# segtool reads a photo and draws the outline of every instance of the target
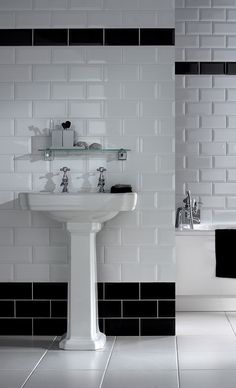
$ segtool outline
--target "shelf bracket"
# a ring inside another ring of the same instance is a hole
[[[118,152],[118,160],[127,160],[127,151],[124,149],[120,149]]]
[[[47,161],[52,161],[54,158],[54,152],[50,149],[45,149],[44,152],[44,160]]]

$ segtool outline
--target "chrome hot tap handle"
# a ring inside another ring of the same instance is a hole
[[[59,170],[64,172],[64,174],[69,171],[70,171],[70,168],[66,167],[63,167]]]

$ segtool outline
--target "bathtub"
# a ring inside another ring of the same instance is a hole
[[[194,225],[194,230],[186,228],[176,230],[176,252],[177,272],[176,277],[177,299],[177,311],[236,311],[236,279],[220,278],[215,278],[215,229],[236,229],[236,225],[215,225],[202,224],[198,225]]]

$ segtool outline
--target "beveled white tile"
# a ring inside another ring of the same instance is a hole
[[[99,388],[102,377],[102,371],[92,370],[94,371],[90,371],[80,370],[82,371],[74,370],[64,370],[58,369],[55,374],[55,370],[50,370],[46,371],[38,370],[33,374],[24,387],[27,388],[40,388],[45,385],[46,381],[47,386],[53,388],[66,388],[64,387],[73,388]],[[3,388],[8,388],[7,386]]]
[[[106,28],[110,27],[113,28],[117,27],[121,27],[123,26],[122,19],[122,12],[112,11],[106,11],[102,10],[104,11],[92,11],[88,12],[88,27],[92,27],[101,28],[101,27]]]
[[[121,370],[123,371],[110,370],[109,367],[103,382],[102,388],[120,388],[121,386],[124,388],[132,388],[130,387],[141,388],[145,387],[148,388],[161,387],[170,388],[178,388],[177,375],[176,371],[145,371],[141,370],[137,371],[127,371]]]
[[[71,28],[77,28],[86,27],[87,17],[86,13],[85,12],[77,11],[73,10],[75,11],[52,11],[51,18],[51,25],[54,29],[55,27],[60,28],[68,28],[68,26]]]
[[[234,334],[224,313],[218,312],[214,312],[204,313],[198,312],[186,313],[177,313],[177,335],[208,335],[212,336],[213,335],[229,335],[233,336]]]
[[[25,12],[17,12],[16,15],[16,28],[49,28],[50,26],[50,12],[46,11],[41,11],[43,12],[37,11],[27,11]]]
[[[49,64],[51,59],[51,49],[49,48],[35,47],[19,47],[21,48],[16,48],[16,63],[21,64]]]

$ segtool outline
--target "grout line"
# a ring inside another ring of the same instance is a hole
[[[176,335],[175,339],[176,347],[176,354],[177,370],[177,382],[178,388],[182,388],[180,386],[180,376],[179,363],[179,359],[178,344],[178,338]]]
[[[116,341],[117,337],[116,336],[112,345],[110,353],[106,364],[102,375],[101,381],[99,387],[99,388],[103,388],[102,387],[106,373],[109,365],[110,361],[113,351]]]
[[[234,334],[235,336],[236,334],[235,330],[227,314],[227,312],[224,312],[226,318]]]
[[[45,351],[41,357],[32,370],[23,383],[20,387],[21,388],[23,388],[28,381],[31,377],[45,356],[50,348],[57,338],[56,336],[55,336],[52,342],[49,346]]]

